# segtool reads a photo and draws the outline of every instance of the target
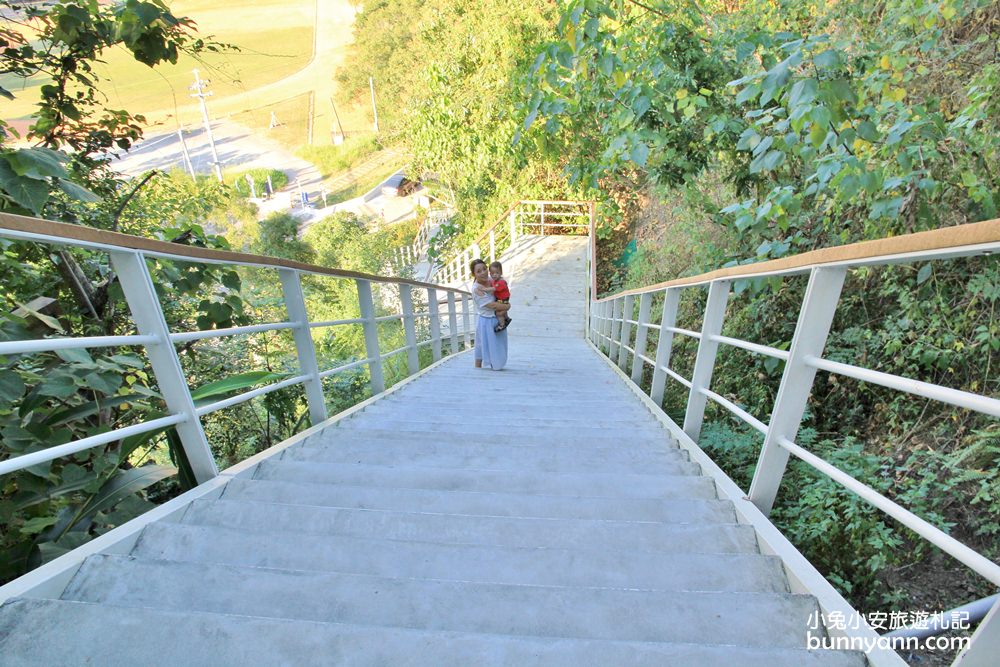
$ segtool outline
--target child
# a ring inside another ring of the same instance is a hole
[[[503,267],[499,261],[495,261],[489,265],[489,271],[493,284],[493,294],[497,302],[508,304],[510,303],[510,293],[508,285],[504,279],[502,273]],[[497,312],[498,323],[495,328],[495,331],[501,331],[507,328],[511,320],[509,310],[505,312]]]
[[[483,287],[477,284],[475,288],[477,293],[481,295],[486,294],[492,294],[497,302],[509,304],[510,293],[508,285],[502,276],[502,266],[500,262],[496,261],[488,266],[491,279],[493,284],[489,287]],[[496,315],[499,323],[493,329],[498,332],[503,330],[509,325],[511,318],[506,313],[497,311]]]

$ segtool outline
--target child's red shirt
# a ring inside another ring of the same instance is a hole
[[[494,298],[498,300],[510,300],[510,292],[506,281],[503,278],[493,281],[494,293]]]

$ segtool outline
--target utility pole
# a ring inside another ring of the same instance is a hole
[[[336,145],[343,143],[345,136],[341,121],[334,101],[334,99],[331,95],[330,100],[333,110],[339,131],[339,135],[334,135],[333,139],[333,143]],[[336,138],[339,136],[339,140]]]
[[[192,179],[195,179],[195,174],[186,143],[183,132],[183,127],[179,125],[178,131],[178,135],[181,145],[184,163],[185,166]]]
[[[373,78],[369,77],[371,96],[374,118],[374,130],[377,135],[379,131],[377,109],[375,98],[375,93],[374,89]]]
[[[205,88],[210,82],[209,80],[201,81],[198,70],[194,69],[195,84],[188,88],[195,91],[191,96],[199,99],[204,123],[208,138],[213,159],[213,163],[218,181],[222,184],[223,180],[220,162],[216,148],[207,109],[206,98],[212,95],[212,92],[205,92]]]

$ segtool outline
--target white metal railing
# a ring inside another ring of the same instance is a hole
[[[848,270],[858,267],[987,255],[1000,251],[1000,220],[996,220],[810,253],[794,258],[727,269],[590,301],[588,338],[640,386],[646,367],[653,369],[649,397],[662,406],[667,376],[689,389],[683,431],[696,443],[699,437],[708,399],[713,401],[765,436],[748,497],[765,515],[770,512],[791,454],[906,526],[995,585],[1000,586],[1000,566],[882,494],[795,443],[816,373],[820,370],[879,385],[1000,418],[1000,400],[994,398],[829,360],[822,355]],[[808,283],[789,351],[721,335],[731,283],[743,278],[808,275]],[[720,343],[786,362],[777,396],[767,424],[709,388]],[[689,331],[675,325],[682,290],[709,288],[700,331]],[[674,334],[699,340],[691,379],[684,378],[669,367]],[[654,297],[662,297],[662,313],[659,323],[650,322]],[[655,353],[648,351],[647,334],[650,329],[659,330]],[[997,610],[984,624],[995,623],[990,635],[1000,635]],[[635,331],[635,345],[629,347]]]
[[[428,248],[430,240],[434,235],[439,227],[452,216],[450,209],[433,209],[427,213],[426,218],[418,230],[412,242],[408,244],[395,249],[393,255],[393,265],[398,268],[412,266],[420,262],[424,257]]]
[[[138,335],[90,337],[61,337],[0,342],[0,356],[22,355],[57,350],[125,346],[145,349],[169,415],[1,461],[0,474],[6,474],[132,436],[171,426],[175,427],[198,483],[205,482],[219,473],[200,418],[286,387],[303,385],[313,426],[328,418],[321,379],[361,366],[368,367],[372,394],[384,392],[383,361],[396,355],[406,354],[408,376],[419,371],[418,348],[430,344],[434,361],[443,357],[438,293],[443,291],[450,325],[447,340],[452,353],[460,351],[460,335],[468,348],[473,334],[468,325],[472,306],[469,293],[444,286],[338,270],[267,257],[195,248],[21,216],[0,214],[0,237],[49,245],[72,246],[107,252],[130,309]],[[203,331],[170,332],[147,263],[148,258],[190,262],[250,266],[278,272],[288,321]],[[295,376],[196,408],[175,345],[196,340],[281,330],[292,330],[299,370]],[[301,286],[302,273],[355,281],[361,317],[331,321],[310,321]],[[365,358],[330,369],[319,369],[312,334],[312,329],[360,325],[364,331]],[[371,284],[389,284],[397,289],[402,312],[377,317]],[[385,322],[402,322],[406,344],[383,354],[379,348],[378,324]],[[414,313],[414,289],[427,293],[428,313]],[[429,339],[417,341],[416,320],[429,317]],[[458,310],[462,311],[464,330],[458,327]]]
[[[528,235],[563,234],[576,234],[587,235],[593,221],[594,207],[592,202],[549,200],[520,200],[513,205],[473,242],[450,257],[435,264],[428,273],[427,280],[433,279],[442,284],[455,286],[467,283],[470,279],[468,268],[473,259],[482,259],[490,263],[496,260],[521,237]]]

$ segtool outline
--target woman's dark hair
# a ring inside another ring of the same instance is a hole
[[[470,264],[470,272],[474,277],[475,273],[475,269],[478,264],[486,265],[485,261],[481,259],[474,259]]]

